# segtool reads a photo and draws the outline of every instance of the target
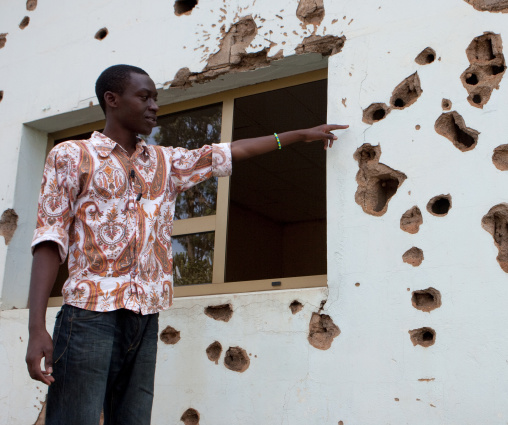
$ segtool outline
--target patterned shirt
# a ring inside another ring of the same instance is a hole
[[[130,157],[122,147],[101,133],[95,131],[89,140],[63,142],[52,149],[46,161],[39,200],[37,223],[31,248],[43,241],[53,241],[58,244],[61,261],[65,262],[68,253],[69,276],[63,288],[64,303],[88,310],[109,311],[124,308],[144,314],[150,314],[166,309],[173,303],[173,267],[171,237],[176,198],[179,193],[212,176],[228,176],[232,172],[230,144],[215,144],[194,150],[148,145],[139,138],[134,155]]]

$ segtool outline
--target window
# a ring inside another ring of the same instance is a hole
[[[210,179],[179,196],[176,207],[173,240],[175,296],[186,296],[303,287],[326,286],[326,155],[321,143],[299,143],[264,155],[234,164],[232,177]],[[182,147],[193,149],[205,144],[229,141],[320,125],[326,121],[327,88],[326,69],[301,75],[224,92],[202,98],[164,106],[159,109],[159,125],[147,139],[147,143]],[[92,130],[103,128],[104,121],[51,134],[50,147],[63,140],[88,138]],[[66,270],[62,266],[52,296],[58,296],[66,277]]]

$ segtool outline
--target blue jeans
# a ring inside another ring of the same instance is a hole
[[[99,425],[101,410],[104,409],[104,424],[139,425],[150,425],[153,396],[155,367],[158,336],[158,314],[142,315],[123,309],[110,312],[98,312],[84,310],[65,304],[57,315],[53,338],[54,349],[53,358],[53,375],[55,382],[49,387],[46,411],[46,425]]]

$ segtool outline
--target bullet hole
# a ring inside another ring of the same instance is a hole
[[[415,62],[420,65],[424,65],[432,63],[435,59],[436,57],[436,53],[433,48],[427,47],[415,58]]]
[[[175,87],[183,88],[187,88],[191,86],[191,84],[189,80],[190,75],[191,77],[191,71],[186,67],[178,70],[174,78],[171,82],[171,83],[170,87],[174,88]]]
[[[504,203],[503,204],[499,204],[491,208],[487,214],[482,219],[482,227],[493,236],[495,245],[498,249],[497,261],[504,272],[508,273],[508,204]]]
[[[180,419],[184,424],[185,425],[199,425],[199,423],[200,415],[198,411],[192,408],[188,408],[183,414]]]
[[[504,144],[499,146],[495,148],[493,153],[492,160],[497,169],[504,171],[508,170],[508,144]]]
[[[323,2],[323,0],[300,0],[299,4],[297,8],[296,15],[300,21],[302,21],[304,27],[311,24],[314,25],[320,25],[324,17],[325,13]]]
[[[313,34],[304,39],[295,49],[295,54],[319,53],[323,56],[330,56],[339,53],[342,49],[346,40],[345,36],[340,37],[331,35],[320,36]]]
[[[399,398],[394,398],[394,401],[399,402],[400,401]]]
[[[478,80],[478,76],[477,78],[476,74],[466,74],[466,78],[465,80],[467,84],[472,85],[477,85],[479,81]]]
[[[23,30],[23,29],[27,27],[30,21],[30,18],[27,16],[25,16],[22,20],[19,25],[19,28]]]
[[[239,347],[231,347],[225,352],[224,362],[225,366],[230,370],[237,372],[244,372],[248,368],[250,364],[250,360],[248,355],[246,351]]]
[[[452,106],[452,102],[448,99],[444,99],[443,97],[442,101],[441,106],[443,110],[450,110]]]
[[[421,328],[408,331],[410,335],[410,338],[414,346],[419,345],[423,347],[428,347],[434,344],[436,337],[436,332],[432,328],[428,327]]]
[[[500,35],[490,32],[486,32],[482,35],[474,38],[466,50],[466,54],[469,61],[470,65],[461,75],[461,80],[468,93],[467,101],[473,106],[481,108],[488,102],[494,89],[498,89],[506,68],[505,60],[502,51],[502,40]]]
[[[506,70],[506,67],[504,65],[498,66],[495,65],[491,67],[491,71],[492,75],[496,75],[502,73]]]
[[[365,213],[376,216],[380,216],[386,213],[389,201],[395,194],[400,186],[408,176],[387,166],[379,162],[381,151],[380,146],[373,146],[367,143],[358,148],[353,157],[359,162],[359,170],[356,176],[358,187],[355,196],[356,203],[361,206]]]
[[[355,283],[355,286],[358,287],[360,286],[360,283],[356,282],[358,283]]]
[[[452,205],[450,193],[446,195],[439,195],[434,197],[428,202],[427,207],[427,211],[433,215],[441,217],[447,215]]]
[[[5,246],[9,244],[17,228],[18,216],[16,212],[12,209],[6,209],[2,214],[0,221],[0,236],[4,237]]]
[[[198,0],[176,0],[174,5],[174,9],[175,15],[179,16],[184,14],[189,15],[198,2]]]
[[[180,331],[178,331],[172,327],[168,326],[161,332],[160,337],[161,341],[169,345],[173,345],[177,343],[178,343],[181,338],[180,335]]]
[[[396,87],[393,92],[390,101],[391,107],[398,109],[404,109],[409,106],[416,102],[422,92],[417,71],[415,73],[409,76]]]
[[[339,421],[338,424],[339,425],[344,425],[344,422],[343,421]]]
[[[222,345],[217,341],[215,341],[207,347],[206,352],[207,356],[209,360],[215,362],[215,364],[218,364],[219,359],[222,352]]]
[[[466,127],[464,119],[455,111],[452,112],[444,113],[436,120],[435,127],[436,132],[441,135],[452,141],[453,145],[463,152],[475,149],[478,139],[479,132],[473,129]]]
[[[415,128],[416,130],[420,130],[421,128],[421,126],[420,125],[416,125]]]
[[[26,4],[26,8],[28,11],[32,11],[36,9],[37,5],[37,0],[27,0]]]
[[[420,210],[416,205],[403,214],[400,220],[400,227],[402,230],[411,234],[416,234],[419,230],[420,225],[423,223],[423,218]]]
[[[308,342],[314,347],[321,350],[326,350],[330,348],[334,338],[338,336],[341,332],[338,326],[336,326],[329,315],[323,314],[313,313],[309,325],[309,329]]]
[[[292,314],[296,314],[302,310],[303,308],[303,304],[296,300],[294,300],[289,306],[292,313]]]
[[[390,112],[390,108],[386,104],[382,103],[373,103],[363,111],[363,116],[362,121],[367,124],[372,124],[385,118],[388,113]]]
[[[4,91],[2,90],[0,90],[0,103],[3,99],[4,95]]]
[[[420,248],[414,247],[413,247],[407,251],[403,254],[402,258],[404,262],[413,266],[414,267],[418,267],[422,262],[424,258],[423,252]]]
[[[469,4],[479,11],[485,11],[497,13],[500,12],[504,13],[508,13],[508,1],[504,0],[464,0]]]
[[[8,33],[0,33],[0,49],[4,47],[6,43],[7,39],[7,37]]]
[[[413,307],[417,309],[425,312],[429,312],[441,306],[441,295],[439,291],[431,287],[423,290],[419,290],[413,291],[411,300]]]
[[[222,304],[224,305],[209,306],[205,308],[204,312],[207,316],[212,318],[215,320],[227,322],[230,320],[233,314],[232,304]]]
[[[105,27],[99,30],[98,30],[94,37],[96,39],[101,41],[102,40],[107,36],[109,32],[107,28]]]

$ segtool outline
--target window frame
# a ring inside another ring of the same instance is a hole
[[[229,193],[230,177],[218,177],[216,214],[207,216],[182,219],[174,221],[172,237],[205,232],[215,232],[213,271],[212,282],[200,284],[174,287],[174,298],[198,296],[252,292],[323,287],[327,287],[327,275],[318,275],[245,281],[225,282],[226,247],[229,204]],[[158,116],[184,111],[218,103],[222,104],[221,143],[232,143],[234,105],[235,99],[321,80],[327,79],[327,68],[321,69],[270,81],[233,89],[166,105],[161,105],[158,112]],[[47,154],[51,150],[56,140],[103,128],[106,120],[102,120],[48,134]],[[51,297],[48,306],[54,306],[61,305],[63,297]]]

